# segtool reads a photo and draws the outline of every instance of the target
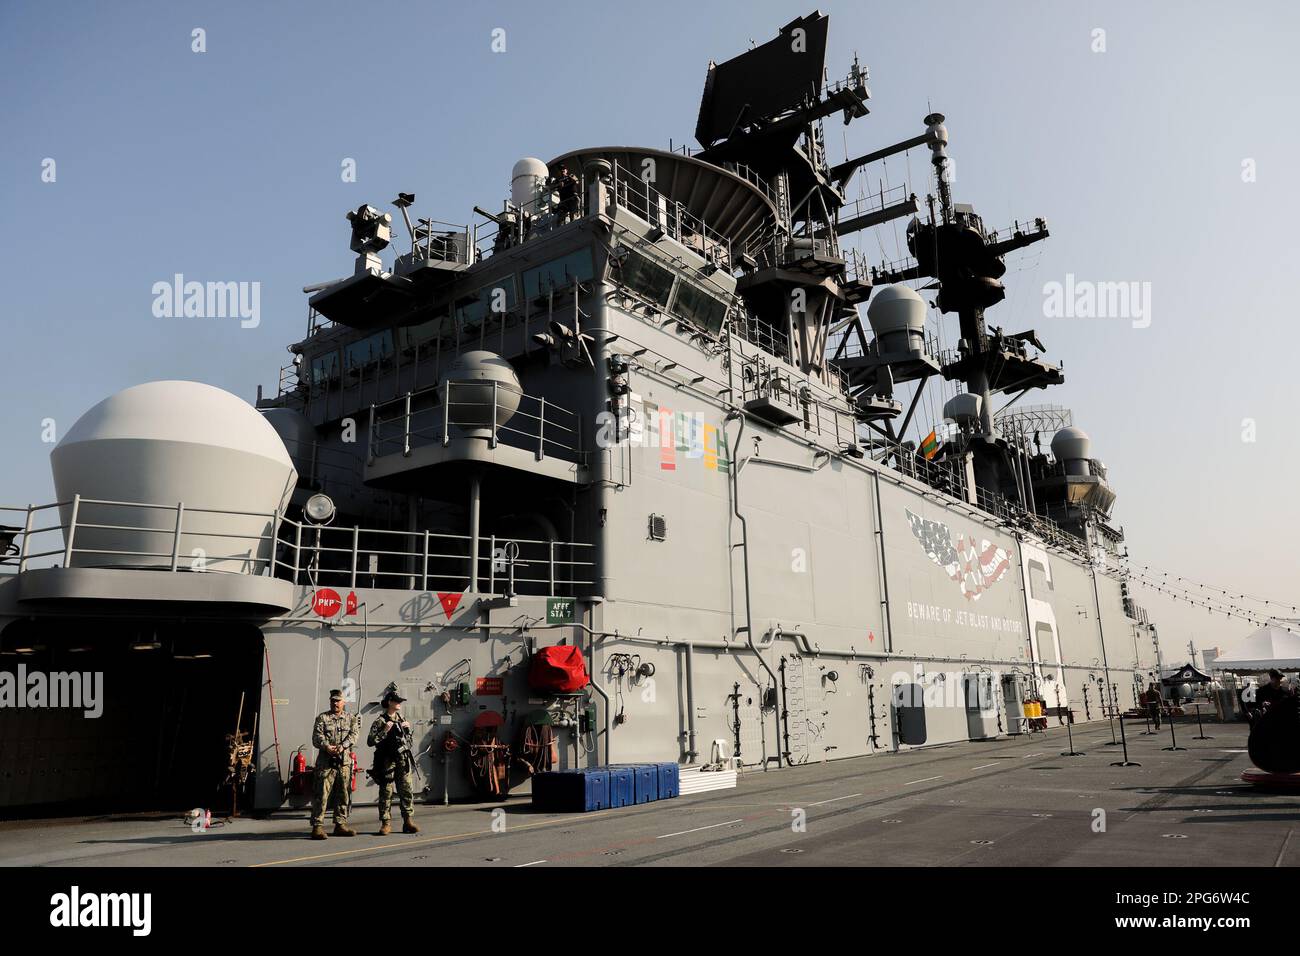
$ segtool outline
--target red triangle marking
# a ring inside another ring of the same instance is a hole
[[[874,642],[875,637],[873,631],[869,631],[869,641]]]
[[[438,597],[444,611],[445,616],[449,619],[456,610],[463,595],[461,592],[451,593],[438,592]]]

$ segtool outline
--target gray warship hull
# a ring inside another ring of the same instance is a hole
[[[147,718],[138,730],[113,716],[100,727],[73,711],[9,710],[1,717],[10,754],[0,806],[38,806],[92,793],[128,751],[147,754],[142,777],[118,789],[130,793],[171,767],[148,711],[173,709],[181,687],[138,679],[129,649],[101,659],[65,653],[67,646],[110,630],[182,636],[201,627],[214,654],[223,642],[239,649],[259,698],[256,805],[280,806],[292,754],[309,745],[312,725],[332,687],[348,687],[366,717],[391,681],[406,695],[431,796],[471,794],[461,752],[444,759],[437,743],[447,729],[467,740],[482,708],[516,719],[545,703],[528,685],[524,658],[537,646],[566,642],[583,647],[593,679],[595,726],[561,732],[560,766],[671,759],[691,767],[727,756],[752,769],[835,759],[1025,731],[1022,700],[1037,690],[1054,725],[1067,709],[1077,721],[1104,719],[1111,683],[1123,708],[1136,705],[1134,685],[1156,666],[1153,644],[1125,608],[1121,575],[1066,539],[1037,536],[894,468],[835,454],[835,424],[817,431],[729,421],[723,355],[705,357],[679,337],[617,307],[614,286],[597,281],[588,300],[599,356],[642,352],[627,395],[640,420],[623,441],[592,454],[593,481],[573,496],[572,526],[589,532],[582,547],[483,532],[478,542],[480,589],[469,590],[467,538],[431,548],[434,555],[465,547],[459,565],[427,588],[423,532],[390,534],[403,544],[384,543],[369,529],[330,527],[322,540],[341,559],[334,568],[309,571],[315,529],[282,521],[276,537],[303,552],[282,554],[274,576],[76,566],[26,570],[0,582],[0,620],[48,631],[49,669],[103,668],[109,700]],[[568,374],[570,404],[598,414],[607,399],[604,375]],[[357,613],[316,614],[313,599],[323,587],[355,595]],[[482,505],[503,532],[521,503],[483,490]],[[917,522],[948,534],[958,565],[939,565]],[[175,664],[175,681],[201,681],[209,658]],[[463,681],[471,685],[471,700],[447,711],[440,694]],[[505,332],[520,343],[547,324],[543,315]],[[507,567],[503,546],[514,539],[533,549]],[[736,369],[759,350],[738,339],[731,344]],[[222,700],[221,719],[231,723],[237,694]],[[355,799],[374,798],[375,785],[363,777]],[[980,675],[988,675],[982,705],[971,695]],[[416,476],[452,465],[416,462]],[[193,739],[180,741],[177,755],[192,755]],[[503,598],[514,565],[515,597]],[[369,555],[387,551],[374,575]]]
[[[98,412],[54,453],[59,502],[6,509],[11,549],[0,578],[0,671],[102,675],[102,716],[64,706],[9,706],[0,712],[0,807],[9,812],[92,801],[117,805],[205,805],[223,786],[222,735],[238,730],[254,741],[248,796],[260,811],[308,803],[312,721],[339,687],[367,725],[390,687],[407,698],[426,803],[475,795],[467,764],[485,713],[509,747],[511,792],[528,793],[518,735],[538,719],[556,729],[556,768],[650,761],[755,771],[1029,732],[1046,723],[1099,721],[1130,707],[1159,665],[1153,629],[1128,598],[1102,467],[1082,453],[1055,461],[999,436],[987,399],[1004,390],[986,368],[1014,368],[1025,390],[1060,379],[1009,337],[985,333],[982,311],[919,243],[912,270],[868,273],[837,240],[835,215],[820,228],[796,200],[803,189],[844,200],[820,151],[820,118],[835,109],[863,116],[864,76],[855,64],[849,81],[776,110],[810,138],[797,170],[754,145],[779,122],[703,137],[702,156],[624,146],[578,151],[552,161],[504,213],[476,226],[440,231],[425,218],[410,225],[411,248],[387,270],[378,260],[389,219],[364,206],[353,218],[356,274],[314,290],[306,333],[274,393],[257,402],[288,452],[242,449],[242,425],[211,448],[156,436],[174,425]],[[933,353],[913,326],[885,324],[856,352],[844,340],[872,286],[935,275],[968,333],[961,356]],[[922,454],[891,428],[864,428],[899,413],[891,382],[924,381],[941,370],[971,387],[943,455]],[[528,665],[542,647],[581,647],[591,684],[570,695],[530,685]],[[984,235],[973,212],[951,206],[944,186],[942,215],[929,214],[936,251],[951,229],[988,242],[989,263],[1047,230]],[[918,209],[914,200],[837,217],[840,234]],[[941,160],[947,135],[934,115],[923,138]],[[571,166],[581,172],[553,195],[545,179]],[[355,802],[375,800],[375,783],[358,773]],[[726,154],[738,142],[759,157],[754,168]],[[309,500],[323,495],[333,514],[313,519]],[[724,96],[724,63],[705,96]],[[255,480],[266,494],[231,496]]]

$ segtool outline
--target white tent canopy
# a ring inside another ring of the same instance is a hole
[[[1270,669],[1300,669],[1300,635],[1277,626],[1265,626],[1253,633],[1236,646],[1231,653],[1216,658],[1212,663],[1212,668],[1233,671],[1262,671]]]

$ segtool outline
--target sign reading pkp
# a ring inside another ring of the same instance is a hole
[[[547,598],[547,615],[546,620],[547,624],[557,624],[574,623],[574,600],[569,598]]]
[[[337,614],[342,605],[342,598],[334,589],[323,588],[316,591],[313,598],[312,608],[313,612],[322,617],[331,617]]]

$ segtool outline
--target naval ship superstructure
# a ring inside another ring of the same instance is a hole
[[[413,194],[348,212],[355,273],[310,289],[308,326],[275,390],[255,405],[195,382],[147,382],[104,400],[64,435],[52,456],[58,502],[8,510],[0,606],[0,669],[103,672],[103,716],[40,708],[0,711],[0,808],[54,805],[83,799],[192,804],[219,784],[225,733],[247,736],[254,807],[303,806],[313,720],[338,686],[367,725],[388,688],[405,695],[428,800],[482,794],[470,743],[493,727],[514,792],[526,792],[530,770],[518,742],[527,726],[553,727],[556,768],[645,761],[758,770],[1032,731],[1034,723],[1099,720],[1131,705],[1158,666],[1154,627],[1128,596],[1106,469],[1064,409],[1011,403],[1063,380],[1034,332],[1005,333],[984,318],[1003,297],[1004,255],[1047,237],[1042,218],[994,231],[951,194],[945,117],[930,112],[912,137],[835,165],[827,158],[824,122],[868,115],[867,72],[855,61],[843,81],[825,82],[826,17],[816,12],[785,25],[775,39],[709,68],[692,150],[605,146],[516,163],[504,208],[461,226],[418,216]],[[930,154],[936,194],[846,198],[859,169],[914,148]],[[574,693],[542,693],[528,682],[530,659],[551,644],[580,648],[591,682]],[[847,237],[904,218],[908,257],[871,265]],[[926,440],[904,441],[930,385],[958,383]],[[957,317],[957,347],[943,350],[925,329],[928,310]],[[374,783],[358,773],[355,800],[375,799]]]

